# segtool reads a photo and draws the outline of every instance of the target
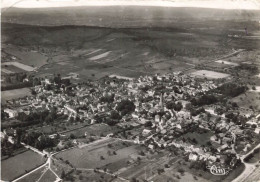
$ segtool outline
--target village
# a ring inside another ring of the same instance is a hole
[[[245,93],[248,88],[241,83],[232,83],[232,78],[211,79],[199,78],[180,72],[157,74],[153,76],[141,76],[137,79],[117,78],[113,76],[104,78],[98,81],[88,81],[84,83],[71,83],[69,78],[63,79],[59,75],[43,78],[37,78],[31,90],[32,95],[21,99],[10,100],[2,113],[8,116],[2,121],[16,119],[22,121],[15,126],[4,129],[1,133],[1,141],[7,140],[13,144],[19,142],[34,147],[49,156],[54,153],[73,147],[83,148],[101,140],[113,139],[144,146],[147,150],[154,151],[159,149],[168,151],[175,150],[183,151],[185,160],[194,162],[202,168],[213,166],[223,167],[229,171],[235,170],[242,162],[240,157],[255,147],[259,142],[259,135],[260,127],[259,122],[260,114],[252,109],[244,109],[228,99]],[[83,128],[101,124],[105,129],[92,134]],[[49,132],[44,131],[44,127],[51,127]]]

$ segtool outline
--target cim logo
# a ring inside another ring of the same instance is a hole
[[[211,174],[216,175],[227,175],[229,173],[230,169],[228,168],[224,168],[218,167],[214,165],[212,166],[211,166],[206,167],[210,170]]]

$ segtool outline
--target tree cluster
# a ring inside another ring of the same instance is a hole
[[[114,101],[114,96],[116,95],[112,94],[110,95],[104,96],[100,98],[100,102],[109,103],[113,103]]]
[[[246,86],[242,86],[232,83],[226,83],[224,84],[218,88],[217,87],[217,91],[225,96],[231,97],[235,97],[245,92],[248,88]]]
[[[202,95],[202,96],[198,98],[194,98],[191,100],[191,104],[195,106],[199,106],[208,105],[212,104],[218,101],[218,99],[213,95]]]
[[[134,112],[135,108],[135,106],[133,102],[128,100],[123,100],[119,103],[118,104],[116,109],[119,113],[120,111],[122,116],[123,116],[127,114],[131,114],[129,113]]]
[[[178,112],[179,111],[183,108],[183,106],[181,102],[178,102],[176,103],[172,101],[170,103],[169,101],[166,105],[166,108],[171,110],[172,109],[173,109]]]

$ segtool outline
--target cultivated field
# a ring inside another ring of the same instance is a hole
[[[46,64],[47,62],[48,57],[45,56],[43,52],[42,54],[37,51],[31,50],[29,50],[23,47],[19,46],[7,45],[3,45],[3,47],[2,47],[4,52],[10,55],[12,55],[17,59],[15,60],[30,67],[34,67],[33,68],[34,69],[38,67],[40,67]],[[28,69],[27,68],[28,72],[30,70],[32,70],[32,68]],[[9,60],[4,60],[7,61]]]
[[[9,100],[15,99],[22,98],[26,96],[30,96],[31,94],[31,92],[29,88],[23,88],[19,89],[16,89],[4,91],[1,91],[1,102],[4,103]]]
[[[35,68],[32,67],[18,62],[4,62],[6,63],[2,63],[2,66],[8,65],[7,66],[11,65],[21,69],[25,71],[28,71],[29,72],[34,70]]]
[[[186,70],[198,65],[234,52],[231,48],[238,45],[244,48],[243,41],[247,46],[247,40],[243,39],[235,39],[231,41],[222,34],[230,34],[230,29],[225,29],[221,32],[215,31],[213,27],[218,27],[222,24],[218,22],[208,22],[209,27],[201,30],[201,23],[197,22],[192,23],[193,28],[188,28],[185,23],[176,22],[167,28],[163,27],[127,28],[105,28],[81,26],[40,27],[19,25],[15,24],[5,24],[2,35],[4,38],[3,44],[8,43],[2,50],[18,57],[22,54],[36,54],[43,55],[45,58],[33,58],[37,62],[39,59],[41,63],[33,65],[33,61],[23,62],[21,57],[20,62],[37,67],[46,63],[42,60],[48,59],[47,64],[38,69],[36,75],[44,77],[47,74],[60,73],[62,77],[71,76],[67,73],[72,73],[77,76],[75,82],[82,81],[89,79],[95,80],[108,75],[115,74],[120,76],[133,77],[131,78],[152,74]],[[239,27],[242,25],[238,23],[227,24],[238,28],[231,30],[240,34]],[[224,77],[226,76],[213,73],[207,74],[212,77]],[[12,38],[15,37],[25,37],[26,41]],[[254,40],[250,45],[255,46]],[[216,62],[215,64],[222,65]]]
[[[16,155],[15,156],[2,161],[1,162],[1,179],[7,181],[13,180],[21,175],[26,173],[26,171],[29,171],[39,166],[44,163],[46,159],[41,156],[38,154],[29,150],[23,153]]]
[[[196,72],[191,73],[191,76],[198,77],[204,77],[213,79],[224,78],[228,77],[229,75],[230,74],[221,73],[213,71],[203,70],[197,70],[199,71],[194,71]]]

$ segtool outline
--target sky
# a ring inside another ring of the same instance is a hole
[[[260,10],[260,0],[1,0],[1,8],[17,7],[18,8],[40,8],[59,7],[82,6],[110,6],[123,5],[152,6],[178,7],[195,7],[208,8],[231,9],[245,9]]]

